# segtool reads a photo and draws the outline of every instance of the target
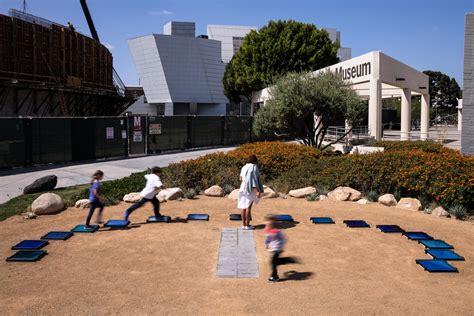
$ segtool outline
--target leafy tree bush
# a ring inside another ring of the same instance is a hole
[[[253,92],[260,90],[272,84],[274,80],[289,72],[300,72],[320,69],[338,62],[337,52],[339,45],[331,42],[328,33],[324,30],[318,30],[315,25],[302,23],[290,20],[286,21],[272,21],[257,31],[252,31],[245,36],[241,47],[226,67],[223,81],[225,94],[231,101],[249,101]]]
[[[280,79],[274,86],[270,87],[271,98],[267,101],[266,105],[256,113],[253,128],[256,135],[272,133],[282,134],[301,141],[306,145],[318,148],[323,147],[322,142],[329,126],[345,125],[345,121],[352,126],[356,126],[361,123],[366,106],[353,89],[336,74],[329,72],[323,72],[316,75],[309,73],[291,73]],[[328,143],[322,149],[332,145]]]

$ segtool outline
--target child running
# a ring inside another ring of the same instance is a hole
[[[283,263],[280,259],[280,254],[282,253],[285,240],[283,234],[279,229],[275,228],[275,218],[272,214],[265,217],[266,221],[266,225],[265,234],[266,232],[265,245],[266,249],[270,252],[270,262],[272,273],[268,281],[272,282],[276,282],[280,281],[277,270],[277,266]]]
[[[100,224],[102,221],[102,213],[105,206],[103,200],[104,200],[100,193],[100,189],[101,185],[100,182],[103,178],[104,174],[101,170],[96,170],[92,176],[91,183],[89,190],[89,199],[90,209],[87,217],[85,226],[89,228],[91,219],[96,208],[99,208],[99,213],[98,211],[96,222]]]
[[[160,179],[161,169],[162,168],[156,167],[151,168],[151,174],[145,175],[146,180],[147,180],[145,188],[140,192],[141,199],[125,211],[124,218],[127,221],[132,212],[141,207],[147,202],[152,202],[153,206],[155,217],[161,217],[160,210],[160,204],[156,196],[156,190],[160,188],[165,189],[165,188]]]

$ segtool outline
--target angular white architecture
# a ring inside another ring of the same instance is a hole
[[[126,111],[136,114],[161,115],[226,115],[229,101],[224,94],[222,81],[226,65],[241,46],[243,39],[248,33],[258,28],[250,26],[207,25],[207,36],[195,36],[195,22],[179,22],[173,21],[166,24],[163,29],[163,34],[155,34],[129,39],[128,45],[146,97],[142,97]],[[340,32],[334,29],[324,29],[329,33],[330,41],[340,43]],[[340,48],[337,54],[341,60],[349,59],[351,55],[350,48]],[[242,110],[241,104],[239,110],[234,112],[229,106],[229,111],[241,114],[246,113],[251,109]]]
[[[221,41],[222,45],[222,60],[225,64],[229,63],[235,53],[238,51],[242,44],[243,39],[249,32],[253,30],[257,30],[257,27],[247,26],[242,26],[220,25],[207,25],[207,34],[209,39]]]
[[[194,36],[194,23],[186,22],[171,22],[164,26],[164,34],[153,34],[128,40],[129,47],[148,103],[152,106],[156,106],[156,113],[147,114],[182,115],[225,115],[227,99],[224,95],[222,82],[225,66],[221,60],[221,42]]]
[[[343,79],[348,81],[351,86],[360,96],[368,101],[368,113],[369,131],[371,136],[378,140],[382,139],[382,98],[401,97],[401,139],[406,140],[411,138],[411,95],[421,95],[421,129],[420,138],[425,141],[428,137],[429,121],[429,106],[430,102],[429,87],[429,77],[405,64],[379,51],[374,51],[314,72],[314,74],[325,71],[330,71],[340,75]],[[264,105],[267,100],[271,98],[271,87],[255,92],[251,103]]]

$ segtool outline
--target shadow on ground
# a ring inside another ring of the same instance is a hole
[[[312,272],[300,272],[292,270],[284,273],[284,277],[280,278],[280,282],[289,281],[303,281],[308,279],[312,277],[315,274]]]

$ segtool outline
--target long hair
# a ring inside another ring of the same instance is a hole
[[[95,171],[91,177],[91,182],[90,180],[91,185],[95,180],[97,180],[105,174],[100,170],[96,170],[98,171]]]

